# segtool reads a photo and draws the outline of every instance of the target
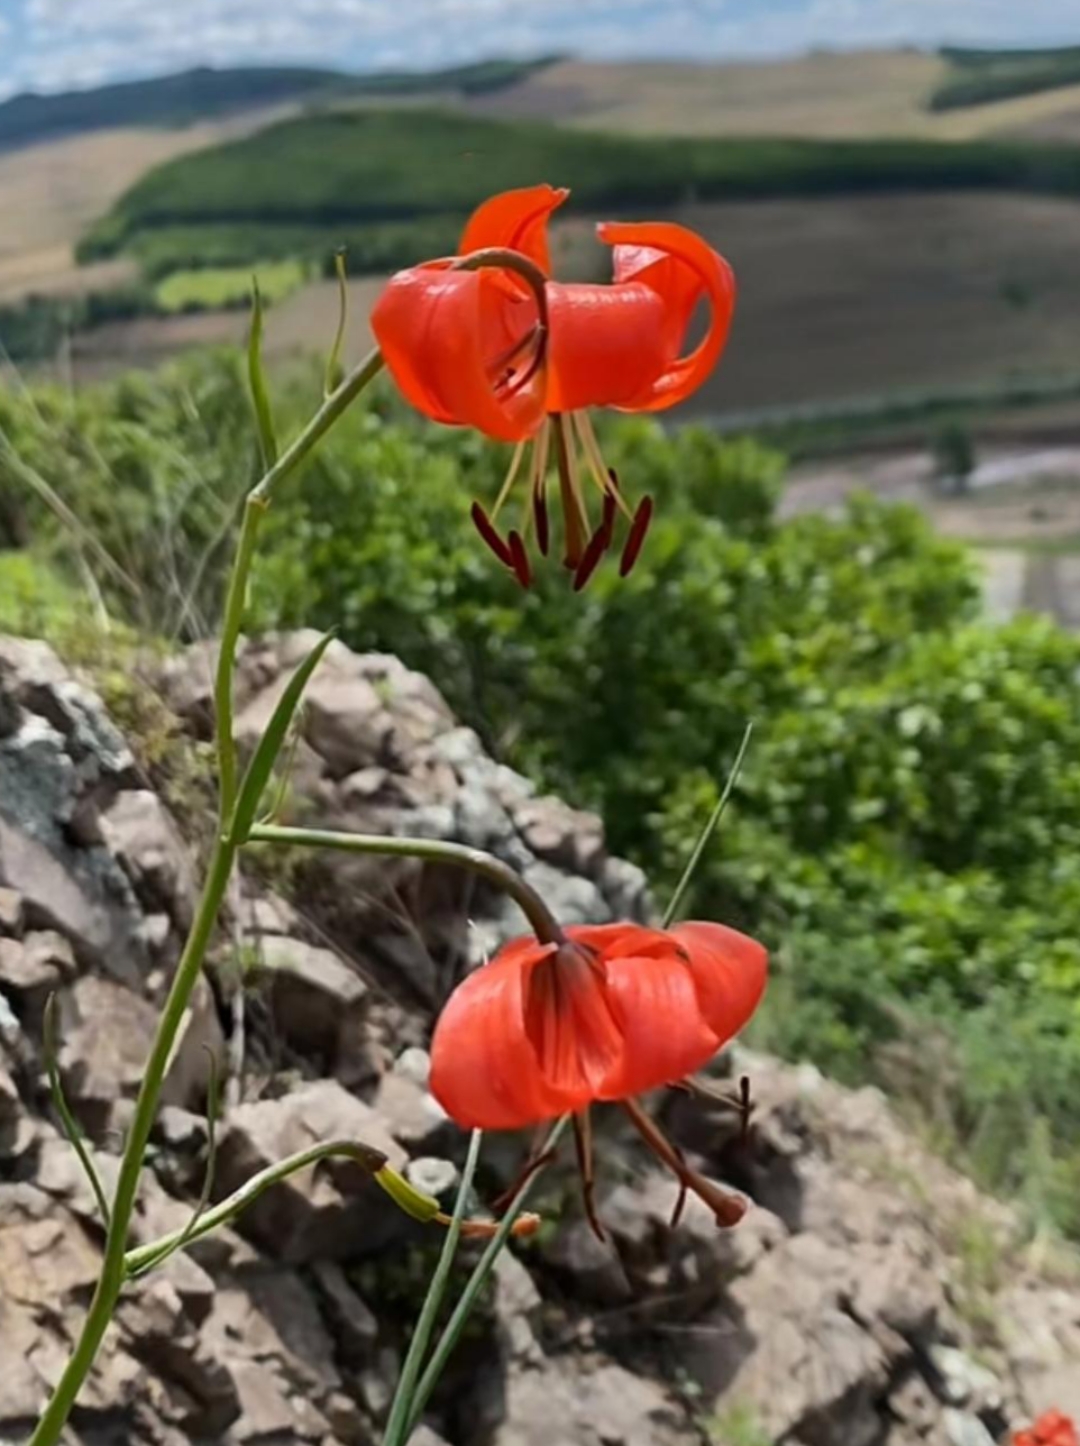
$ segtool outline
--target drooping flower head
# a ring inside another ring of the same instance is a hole
[[[759,1002],[766,983],[767,953],[761,945],[734,930],[711,923],[684,923],[666,931],[624,923],[567,929],[561,942],[541,943],[531,937],[513,940],[488,964],[473,972],[453,993],[436,1026],[432,1047],[431,1090],[450,1116],[464,1128],[516,1129],[572,1113],[577,1120],[588,1202],[591,1179],[586,1112],[593,1102],[620,1101],[652,1149],[710,1206],[721,1224],[735,1224],[746,1208],[743,1201],[693,1173],[636,1102],[635,1097],[660,1086],[677,1083],[703,1065],[748,1022]]]
[[[1080,1446],[1080,1436],[1072,1419],[1060,1411],[1051,1410],[1040,1416],[1031,1427],[1015,1432],[1012,1438],[1013,1446]]]
[[[700,236],[676,223],[601,223],[598,238],[613,247],[613,281],[607,285],[551,281],[547,222],[569,192],[543,185],[499,194],[481,205],[468,222],[459,245],[459,259],[491,253],[491,267],[465,271],[450,258],[401,271],[391,279],[372,313],[371,324],[390,370],[408,401],[440,423],[474,426],[492,438],[517,444],[502,488],[490,512],[476,502],[472,518],[492,551],[526,586],[531,576],[526,543],[532,533],[541,555],[549,553],[548,478],[554,471],[563,521],[563,559],[581,589],[612,544],[620,511],[629,524],[621,554],[621,572],[628,573],[640,552],[653,510],[649,497],[632,507],[604,462],[588,412],[593,407],[610,407],[629,412],[659,411],[684,401],[708,378],[724,350],[734,306],[735,286],[731,267]],[[500,532],[500,518],[517,482],[527,480],[527,497],[517,525]],[[703,300],[711,310],[707,332],[689,355],[682,351],[690,320]],[[497,252],[525,257],[540,278],[540,291],[519,271],[497,263]]]

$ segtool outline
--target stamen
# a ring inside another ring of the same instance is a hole
[[[528,438],[516,444],[507,473],[493,508],[491,515],[492,523],[496,520],[509,494],[517,475],[528,443]]]
[[[542,354],[542,340],[546,331],[540,324],[534,324],[519,340],[488,364],[489,373],[499,378],[494,384],[497,391],[506,388],[514,377],[514,368],[511,364],[533,343],[537,343],[537,350],[529,364],[531,368],[526,377],[526,381],[535,373],[538,356]],[[526,383],[520,379],[515,385],[515,390]]]
[[[560,493],[564,517],[565,543],[564,566],[575,571],[581,561],[585,546],[585,537],[588,525],[574,465],[573,448],[569,445],[567,419],[561,414],[553,414],[552,419],[555,432]]]
[[[593,1232],[601,1243],[606,1243],[606,1236],[598,1217],[595,1205],[595,1178],[593,1162],[593,1141],[589,1109],[587,1108],[574,1116],[573,1124],[579,1168],[582,1180],[583,1202],[587,1220]]]
[[[680,1189],[669,1223],[669,1229],[673,1230],[677,1228],[682,1218],[688,1196],[688,1188],[684,1180],[680,1180]]]
[[[546,498],[548,462],[552,430],[551,422],[546,418],[536,439],[530,470],[530,486],[533,500],[538,545],[542,556],[547,557],[550,539]]]
[[[605,549],[610,546],[613,539],[616,509],[619,498],[619,490],[617,476],[613,469],[609,469],[609,476],[611,483],[611,489],[605,492],[603,504],[602,529],[605,535],[606,543]]]
[[[498,533],[479,501],[474,501],[471,510],[471,518],[481,538],[501,563],[505,566],[514,568],[514,561],[511,549]]]
[[[608,548],[610,539],[602,523],[591,538],[574,575],[573,588],[576,593],[583,590]]]
[[[531,1153],[515,1180],[493,1203],[491,1208],[495,1214],[500,1216],[504,1214],[518,1193],[529,1180],[555,1158],[557,1152],[554,1148]]]
[[[647,534],[653,513],[653,505],[651,497],[644,497],[635,512],[629,535],[625,544],[620,562],[620,576],[626,578],[633,568],[639,556]]]
[[[605,465],[598,439],[589,416],[587,412],[581,411],[573,414],[583,451],[590,464],[591,471],[607,502],[614,489],[615,497],[615,504],[622,510],[628,521],[632,521],[631,510],[621,494],[615,472]]]
[[[546,330],[541,324],[535,328],[535,336],[536,346],[527,366],[515,380],[509,390],[509,394],[514,394],[524,389],[532,380],[539,370],[543,362],[545,354]]]
[[[509,564],[513,570],[522,588],[526,590],[531,586],[531,570],[521,534],[516,530],[512,530],[508,535],[508,549],[510,556]]]
[[[542,556],[547,557],[549,549],[549,524],[545,488],[543,484],[533,493],[533,508],[538,548]]]
[[[709,1180],[688,1166],[679,1151],[667,1139],[656,1124],[633,1099],[625,1099],[620,1103],[653,1153],[672,1170],[684,1188],[692,1191],[713,1211],[717,1224],[723,1227],[731,1227],[739,1223],[747,1209],[747,1201]]]

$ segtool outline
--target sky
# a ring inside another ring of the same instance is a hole
[[[198,64],[324,64],[346,69],[427,68],[497,55],[525,56],[557,51],[599,58],[649,57],[730,58],[794,53],[815,46],[844,48],[868,45],[962,43],[1020,45],[1080,43],[1080,0],[855,0],[0,0],[0,96],[27,89],[53,91],[166,72]]]

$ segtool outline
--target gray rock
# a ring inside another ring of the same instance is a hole
[[[171,817],[156,794],[146,789],[130,789],[119,792],[100,817],[101,834],[108,847],[124,868],[145,908],[164,910],[182,930],[189,926],[194,912],[196,888],[190,853]]]
[[[449,1198],[456,1187],[460,1178],[458,1168],[452,1161],[432,1156],[422,1156],[408,1161],[404,1171],[405,1177],[418,1190],[445,1203],[448,1209],[452,1203]]]
[[[21,936],[25,926],[25,917],[22,896],[12,889],[0,887],[0,934],[17,938]]]
[[[544,1360],[542,1364],[511,1367],[506,1378],[502,1397],[495,1409],[503,1416],[491,1434],[492,1446],[610,1446],[690,1446],[700,1440],[697,1430],[660,1386],[617,1365],[563,1358]]]
[[[402,1073],[393,1071],[382,1077],[374,1101],[374,1107],[396,1140],[412,1155],[435,1154],[450,1146],[460,1133],[430,1092]]]
[[[237,1221],[239,1230],[276,1258],[294,1263],[325,1259],[349,1259],[380,1249],[401,1233],[404,1218],[358,1164],[348,1160],[331,1160],[293,1176],[264,1193]],[[317,1144],[339,1139],[364,1144],[382,1152],[396,1169],[404,1165],[404,1154],[377,1114],[334,1082],[323,1081],[305,1086],[283,1099],[243,1105],[232,1112],[220,1139],[217,1178],[220,1197],[232,1192],[260,1169]]]
[[[378,1319],[350,1283],[344,1271],[338,1263],[329,1261],[316,1261],[312,1266],[312,1275],[323,1303],[324,1312],[333,1329],[344,1363],[355,1368],[370,1356],[379,1333]]]
[[[280,1036],[302,1053],[320,1059],[332,1070],[346,1036],[359,1034],[368,990],[358,973],[331,950],[279,935],[267,935],[259,940],[250,974],[253,983],[266,989]]]

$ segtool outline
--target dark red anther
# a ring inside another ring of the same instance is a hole
[[[511,549],[499,534],[484,509],[479,502],[474,501],[471,510],[471,518],[481,538],[496,557],[503,565],[511,568],[515,567]]]
[[[531,571],[523,540],[520,533],[516,530],[512,530],[508,535],[508,539],[510,558],[510,565],[523,589],[528,589],[531,583]]]
[[[533,497],[533,508],[538,550],[542,556],[547,557],[549,549],[549,523],[545,489],[542,484],[535,491]]]
[[[669,1230],[676,1229],[682,1218],[688,1195],[688,1187],[685,1180],[680,1180],[680,1187],[669,1223]]]
[[[610,539],[602,523],[591,538],[574,574],[573,585],[574,592],[579,592],[585,587],[608,548]]]
[[[651,497],[644,497],[636,510],[620,561],[620,576],[624,578],[629,575],[639,556],[647,534],[653,513],[653,505]]]
[[[605,550],[610,546],[613,539],[617,508],[616,493],[611,491],[606,491],[604,495],[602,519],[600,529],[605,539]]]

